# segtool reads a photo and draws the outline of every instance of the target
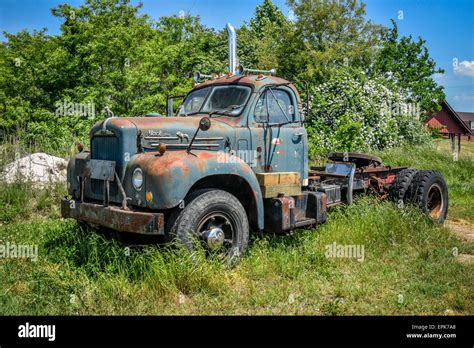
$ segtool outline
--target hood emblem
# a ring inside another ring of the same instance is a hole
[[[189,140],[189,135],[185,133],[183,133],[180,131],[178,131],[177,133],[176,131],[176,135],[180,140],[182,143],[185,138],[188,142]]]
[[[148,130],[147,135],[148,136],[163,136],[163,132],[160,130]]]

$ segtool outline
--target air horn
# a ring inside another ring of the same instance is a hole
[[[203,79],[209,79],[214,78],[214,75],[207,75],[203,74],[198,71],[194,74],[194,81],[197,82],[198,82]]]
[[[276,76],[276,69],[265,70],[253,69],[244,68],[242,65],[237,66],[236,75],[242,75],[246,73],[263,74],[269,74],[272,76]]]

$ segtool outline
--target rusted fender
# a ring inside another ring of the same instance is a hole
[[[152,209],[165,209],[177,207],[184,199],[194,184],[203,178],[215,175],[229,175],[230,179],[234,176],[244,179],[253,192],[258,214],[258,227],[263,230],[264,215],[262,195],[256,176],[248,164],[237,157],[221,151],[192,150],[191,154],[184,151],[168,151],[161,155],[154,152],[138,154],[132,157],[128,165],[128,176],[138,167],[142,168],[145,188],[131,197],[133,201],[139,198],[141,202],[132,202],[141,205],[146,201],[146,207]],[[150,202],[146,200],[145,192],[151,192],[153,198]],[[128,184],[131,179],[127,178],[123,181]]]

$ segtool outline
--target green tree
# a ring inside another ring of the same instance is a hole
[[[266,27],[270,26],[277,30],[277,32],[289,24],[287,18],[283,14],[279,8],[270,0],[265,0],[262,4],[256,7],[255,11],[255,15],[250,21],[250,26],[251,30],[255,33],[258,38],[261,38],[265,36]]]
[[[285,50],[281,56],[284,61],[285,73],[295,76],[295,80],[321,82],[328,78],[332,68],[339,65],[369,67],[376,53],[376,48],[380,42],[382,34],[384,30],[382,26],[375,25],[365,19],[365,4],[355,0],[287,0],[296,17],[295,30],[286,38],[284,46]]]
[[[137,54],[142,46],[154,38],[150,20],[147,16],[138,14],[141,5],[134,6],[130,5],[128,0],[87,0],[84,4],[78,7],[73,7],[67,4],[57,6],[52,10],[52,14],[63,19],[60,38],[61,44],[67,51],[69,56],[68,62],[69,78],[73,85],[63,91],[63,98],[70,98],[76,102],[83,102],[91,100],[96,103],[99,112],[106,106],[110,107],[118,114],[123,114],[129,112],[132,106],[134,95],[137,91],[130,87],[130,69],[138,59]]]
[[[66,87],[68,83],[64,76],[65,51],[59,46],[57,41],[46,35],[46,29],[30,33],[22,31],[15,35],[5,33],[7,40],[0,48],[0,109],[2,113],[0,120],[0,128],[16,130],[27,125],[26,120],[30,114],[34,113],[34,109],[41,109],[50,110],[50,107],[59,96],[62,89]]]
[[[399,37],[398,30],[396,23],[392,20],[393,27],[385,34],[382,48],[378,52],[374,72],[375,75],[384,74],[390,78],[392,84],[392,88],[403,89],[409,93],[411,102],[418,103],[425,114],[428,112],[439,111],[441,103],[445,98],[443,87],[437,84],[432,77],[437,73],[444,73],[444,70],[436,67],[436,63],[430,56],[424,40],[420,37],[415,43],[411,36],[407,36]]]
[[[7,42],[0,46],[0,125],[2,134],[20,134],[23,141],[30,143],[39,141],[46,143],[45,148],[52,151],[59,150],[74,137],[86,138],[89,127],[99,119],[104,117],[103,108],[108,105],[117,115],[141,115],[153,111],[164,112],[167,94],[183,94],[192,87],[192,72],[199,69],[218,72],[224,71],[226,51],[222,43],[223,35],[203,26],[198,17],[162,17],[156,22],[139,13],[140,5],[134,6],[127,0],[88,0],[77,8],[67,4],[60,5],[52,9],[53,15],[62,19],[61,34],[57,36],[48,36],[45,30],[31,34],[25,31],[14,35],[6,33]],[[77,114],[58,115],[57,108],[64,103],[89,104],[95,105],[96,118],[90,119]]]
[[[80,6],[64,4],[52,8],[52,14],[62,20],[61,33],[56,36],[47,35],[46,30],[5,35],[7,41],[0,45],[0,134],[20,134],[22,140],[29,143],[42,142],[45,150],[60,151],[75,138],[85,139],[91,124],[104,117],[102,110],[106,105],[118,115],[138,116],[152,111],[164,113],[167,94],[185,94],[192,86],[192,72],[221,73],[227,71],[227,34],[225,28],[217,31],[203,26],[198,16],[166,16],[156,21],[140,13],[141,4],[134,5],[128,0],[87,0]],[[424,111],[433,110],[444,95],[431,76],[439,71],[420,38],[416,43],[409,37],[399,38],[396,26],[389,30],[365,20],[365,4],[355,0],[287,0],[295,16],[291,22],[271,0],[263,0],[248,23],[238,28],[238,57],[245,67],[267,69],[276,68],[279,76],[295,82],[304,100],[313,95],[317,107],[311,109],[320,116],[336,115],[334,128],[315,123],[308,128],[312,135],[319,133],[324,138],[312,137],[315,144],[336,134],[343,142],[330,141],[341,148],[382,147],[399,141],[400,134],[411,140],[409,128],[396,128],[391,134],[385,126],[394,123],[387,118],[377,127],[368,128],[380,136],[380,142],[362,140],[359,135],[366,131],[360,117],[378,121],[376,109],[381,107],[381,98],[372,104],[366,100],[368,94],[360,94],[357,88],[368,85],[382,93],[388,103],[413,103],[421,105]],[[63,117],[56,112],[60,103],[95,104],[96,118],[85,118],[76,113]],[[337,84],[347,93],[343,84],[357,97],[340,100]],[[344,72],[350,68],[358,73],[340,75],[339,70]],[[383,84],[375,83],[380,75],[384,77]],[[333,88],[319,90],[329,82]]]
[[[240,61],[245,67],[268,69],[274,68],[278,70],[280,67],[280,57],[285,39],[293,29],[293,25],[284,15],[280,9],[269,0],[265,0],[262,4],[256,7],[255,14],[248,25],[244,24],[238,31],[238,40],[241,44],[238,47],[238,53]]]

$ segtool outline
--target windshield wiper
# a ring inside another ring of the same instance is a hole
[[[240,104],[242,105],[232,105],[228,108],[221,111],[222,110],[217,110],[209,112],[208,115],[210,117],[215,116],[213,115],[220,116],[224,115],[233,116],[229,113],[232,111],[244,106],[244,104]],[[189,113],[184,113],[183,111],[184,117],[191,116],[199,114],[203,114],[206,112],[200,111],[197,111]]]
[[[228,108],[221,111],[219,110],[213,111],[209,113],[209,117],[211,117],[215,115],[219,116],[223,116],[228,115],[226,116],[231,116],[233,115],[229,113],[234,110],[235,110],[244,106],[245,105],[241,104],[239,105],[232,105]]]
[[[190,116],[202,113],[201,111],[195,111],[197,112],[193,112],[186,114],[186,116]]]

